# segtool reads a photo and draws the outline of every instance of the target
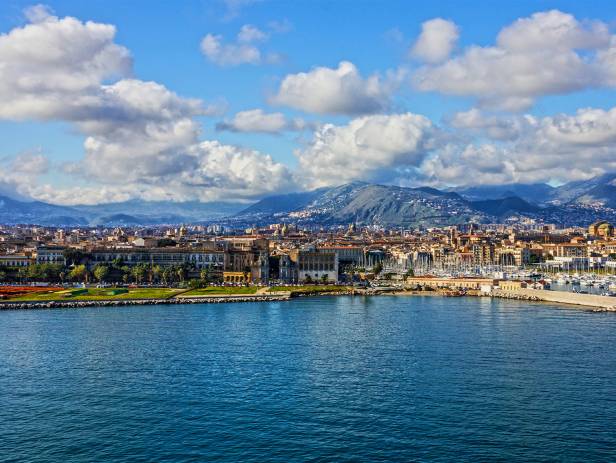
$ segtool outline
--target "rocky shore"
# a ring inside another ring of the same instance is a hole
[[[139,306],[140,305],[165,305],[186,304],[219,303],[240,302],[262,302],[285,301],[290,298],[287,296],[218,296],[216,297],[184,298],[156,299],[137,299],[115,300],[68,301],[24,301],[14,302],[4,301],[0,302],[0,310],[48,309],[57,308],[77,308],[100,307]]]
[[[389,295],[400,296],[451,296],[451,294],[437,291],[379,291],[351,289],[338,291],[285,292],[244,295],[198,296],[180,296],[163,299],[145,299],[62,301],[0,301],[0,310],[49,309],[60,308],[116,307],[125,306],[191,304],[241,302],[263,302],[286,301],[291,298],[300,297],[329,296],[344,296],[348,295],[369,296]],[[463,295],[473,297],[488,297],[536,302],[552,302],[568,307],[576,306],[581,309],[604,312],[616,312],[616,298],[592,295],[585,295],[553,291],[531,290],[505,291],[497,290],[489,294],[481,294],[477,291],[470,291]]]

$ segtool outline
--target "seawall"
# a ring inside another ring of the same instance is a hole
[[[574,293],[573,292],[541,290],[525,288],[511,290],[503,290],[495,289],[491,294],[492,297],[536,301],[552,302],[562,304],[574,305],[592,308],[604,311],[616,311],[616,297]]]
[[[104,307],[134,306],[141,305],[164,305],[187,304],[218,303],[239,302],[262,302],[285,301],[289,299],[289,295],[275,295],[271,296],[253,295],[247,295],[243,296],[235,295],[231,296],[207,296],[161,299],[142,299],[108,300],[72,301],[14,301],[16,302],[4,301],[0,302],[0,310],[46,309],[51,308],[71,308]]]

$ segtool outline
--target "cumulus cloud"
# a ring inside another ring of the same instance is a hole
[[[475,107],[470,110],[454,114],[450,121],[451,126],[462,131],[468,131],[475,135],[481,136],[495,140],[512,140],[518,138],[528,126],[534,124],[535,120],[532,116],[528,115],[522,116],[514,116],[504,117],[492,114],[486,114]]]
[[[544,182],[551,180],[561,182],[588,179],[597,175],[616,170],[616,107],[609,110],[586,108],[578,110],[574,115],[562,114],[543,118],[494,115],[487,117],[475,111],[462,114],[458,121],[464,120],[464,127],[482,131],[481,135],[488,139],[483,142],[472,141],[468,143],[450,143],[428,155],[419,170],[434,185],[463,185]]]
[[[264,53],[258,46],[269,39],[269,34],[251,25],[244,25],[238,33],[235,42],[229,43],[225,43],[221,35],[208,34],[201,40],[201,50],[205,57],[214,63],[220,66],[236,66],[244,64],[249,64],[256,65],[264,63],[275,64],[282,61],[282,56],[276,53]]]
[[[327,124],[315,130],[311,141],[302,149],[296,151],[299,163],[299,170],[307,188],[341,184],[355,180],[363,180],[416,186],[422,184],[441,187],[543,182],[562,182],[587,179],[608,172],[616,171],[616,108],[609,110],[587,108],[570,115],[564,114],[540,118],[528,115],[485,114],[475,109],[455,115],[446,126],[438,127],[423,116],[410,113],[359,117],[344,125]]]
[[[538,97],[553,94],[563,94],[598,86],[613,85],[615,68],[610,66],[615,62],[613,58],[616,54],[607,26],[599,21],[589,22],[579,22],[574,16],[555,10],[536,13],[529,17],[520,19],[500,31],[494,46],[472,46],[442,63],[425,65],[418,70],[413,79],[414,86],[421,91],[436,91],[444,94],[476,97],[482,107],[517,111],[530,107]]]
[[[201,41],[201,51],[208,59],[217,64],[223,66],[236,66],[242,64],[259,64],[261,61],[261,51],[254,45],[245,43],[231,44],[224,44],[220,35],[207,34]]]
[[[114,43],[115,27],[111,25],[80,21],[69,17],[60,19],[54,16],[48,16],[41,20],[43,13],[30,11],[28,16],[38,18],[37,22],[28,24],[0,36],[0,64],[2,71],[0,82],[0,118],[21,120],[26,119],[71,119],[89,105],[96,106],[100,84],[103,80],[129,76],[132,71],[132,60],[127,49]]]
[[[239,112],[230,120],[226,120],[216,125],[217,130],[224,130],[234,132],[256,132],[274,134],[278,134],[284,131],[292,131],[301,130],[308,126],[306,122],[299,118],[290,120],[283,114],[279,112],[267,113],[260,109],[255,109]]]
[[[85,136],[83,160],[64,165],[64,173],[89,182],[89,187],[80,186],[60,188],[41,183],[40,178],[50,167],[42,155],[22,155],[3,167],[0,178],[3,189],[18,185],[19,193],[35,198],[64,203],[91,203],[103,200],[123,200],[135,197],[154,199],[229,199],[250,197],[287,188],[294,180],[288,169],[265,154],[212,141],[199,141],[201,127],[195,117],[214,113],[216,108],[205,106],[201,100],[181,97],[161,84],[132,79],[132,61],[128,50],[114,42],[115,26],[69,18],[56,18],[48,9],[37,7],[26,12],[32,22],[0,36],[0,118],[18,120],[66,121]],[[256,28],[244,27],[238,40],[244,43],[264,40]]]
[[[436,131],[431,122],[426,117],[410,113],[403,114],[366,116],[354,119],[342,126],[327,124],[316,131],[310,144],[305,148],[296,152],[302,174],[309,182],[310,186],[318,186],[338,184],[357,179],[383,181],[419,165],[429,151],[434,148],[437,142]]]
[[[38,150],[21,152],[15,156],[11,156],[0,158],[0,195],[8,196],[19,199],[24,199],[28,198],[32,186],[35,185],[41,175],[48,173],[50,169],[50,164],[48,158]]]
[[[307,112],[323,114],[348,114],[353,115],[373,113],[387,108],[390,103],[390,96],[398,84],[399,76],[391,76],[384,80],[378,74],[363,78],[354,64],[343,60],[336,69],[324,67],[317,67],[308,72],[288,75],[284,78],[277,93],[270,100],[271,104],[287,106]]]
[[[440,18],[436,18],[423,23],[421,33],[411,50],[412,56],[429,63],[437,63],[447,59],[455,46],[459,37],[459,30],[456,24],[451,21]]]

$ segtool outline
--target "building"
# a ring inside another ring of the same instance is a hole
[[[528,285],[526,281],[518,280],[501,280],[503,281],[499,281],[498,286],[499,289],[507,291],[507,290],[511,290],[515,291],[515,290],[527,288]]]
[[[337,283],[339,266],[338,257],[337,253],[334,251],[311,248],[313,249],[294,250],[289,253],[289,257],[295,267],[297,276],[296,281],[301,283],[318,282]]]
[[[66,263],[64,256],[65,247],[57,246],[41,246],[36,248],[36,264],[56,264],[65,265]]]
[[[215,251],[208,249],[174,248],[101,248],[90,250],[92,265],[101,264],[111,264],[115,261],[120,261],[124,265],[130,266],[139,264],[156,265],[163,267],[168,266],[187,264],[193,265],[196,269],[211,268],[219,268],[221,271],[225,262],[225,253],[222,251]]]
[[[599,221],[594,223],[589,226],[588,231],[589,235],[596,237],[603,238],[610,237],[614,236],[614,228],[611,224],[606,221]]]
[[[29,266],[31,262],[31,258],[24,254],[2,254],[0,257],[0,267],[7,267],[12,268],[25,267]]]
[[[408,277],[405,282],[412,287],[418,287],[436,289],[448,289],[471,290],[480,290],[482,286],[496,286],[500,280],[488,278],[449,278],[425,276],[423,277]]]

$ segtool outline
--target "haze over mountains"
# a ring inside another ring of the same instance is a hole
[[[410,188],[355,182],[335,187],[267,197],[251,205],[219,202],[212,203],[186,202],[181,203],[164,201],[150,202],[137,200],[90,206],[59,206],[36,201],[28,202],[0,196],[0,224],[33,224],[59,226],[95,225],[112,226],[223,222],[238,225],[260,224],[286,221],[314,225],[331,225],[351,223],[388,226],[438,226],[474,222],[501,222],[506,220],[527,217],[565,224],[585,225],[598,218],[613,220],[616,215],[616,174],[607,174],[585,181],[578,181],[555,187],[545,184],[515,184],[496,186],[482,186],[446,191],[426,187]]]

